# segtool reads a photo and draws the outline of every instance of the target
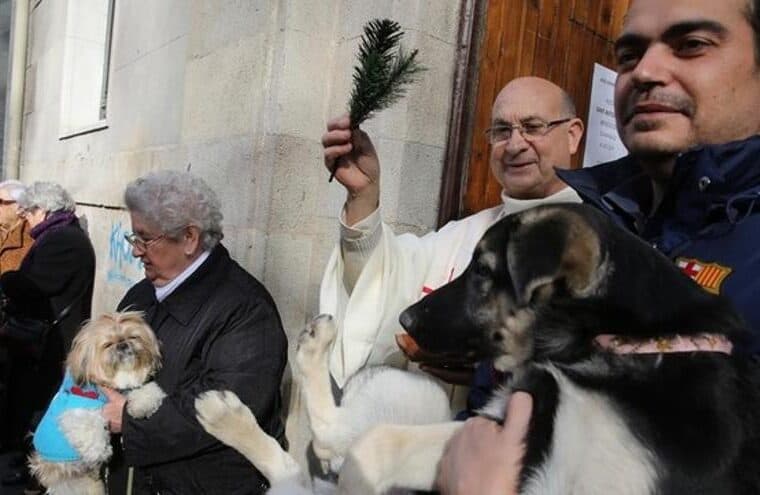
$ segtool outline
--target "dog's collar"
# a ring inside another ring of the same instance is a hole
[[[141,388],[146,384],[153,380],[149,377],[143,384],[128,388],[118,389],[116,389],[116,391],[123,395],[126,395],[131,392]]]
[[[719,352],[727,354],[731,354],[733,346],[725,335],[701,333],[696,335],[665,337],[640,340],[612,334],[603,334],[595,337],[594,342],[600,347],[617,354],[644,354],[667,353],[700,352]]]

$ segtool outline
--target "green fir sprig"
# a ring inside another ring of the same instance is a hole
[[[389,107],[405,95],[408,85],[416,81],[417,75],[427,69],[417,61],[418,50],[414,49],[406,53],[399,43],[404,34],[399,24],[389,19],[373,19],[365,25],[357,56],[358,64],[354,66],[353,85],[349,102],[349,112],[352,129],[358,128],[360,124],[370,118],[377,112]],[[329,179],[332,180],[337,169],[337,163]]]
[[[372,117],[375,112],[385,109],[401,98],[406,92],[408,85],[416,80],[416,75],[425,70],[416,59],[418,53],[416,49],[407,54],[399,44],[404,34],[399,24],[389,19],[373,19],[365,25],[358,53],[358,65],[354,66],[353,87],[349,103],[349,110],[352,127],[356,128],[363,122]]]

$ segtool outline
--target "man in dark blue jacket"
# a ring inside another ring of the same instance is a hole
[[[619,76],[616,83],[615,101],[618,130],[631,155],[618,161],[588,169],[560,173],[561,177],[585,199],[657,247],[707,290],[724,295],[732,301],[754,332],[753,339],[735,348],[739,352],[757,354],[760,350],[760,223],[760,21],[760,0],[632,0],[621,35],[614,44]],[[527,426],[499,428],[486,419],[473,418],[453,437],[439,466],[439,490],[444,494],[477,493],[515,493],[520,464],[513,455]]]
[[[653,191],[651,179],[632,156],[600,166],[561,175],[580,194],[584,201],[604,210],[621,225],[637,233],[670,258],[687,274],[709,292],[723,295],[730,299],[753,331],[752,339],[736,348],[736,352],[756,354],[760,353],[760,242],[760,136],[721,145],[700,146],[684,153],[675,160],[673,173],[656,208],[651,207]]]
[[[725,2],[637,0],[632,4],[622,33],[615,45],[619,76],[616,86],[615,101],[619,134],[631,154],[626,158],[596,167],[562,174],[562,178],[589,203],[605,211],[620,224],[638,234],[670,258],[707,291],[723,295],[731,300],[755,333],[750,341],[736,349],[741,353],[760,353],[760,246],[760,66],[760,32],[760,0],[729,0]],[[743,40],[755,40],[754,52]]]

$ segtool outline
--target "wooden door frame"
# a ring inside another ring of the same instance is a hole
[[[452,103],[449,115],[447,142],[439,198],[439,208],[437,222],[439,228],[451,220],[459,218],[462,214],[464,194],[466,186],[468,165],[470,161],[470,146],[474,123],[478,84],[478,61],[486,18],[488,0],[460,0],[460,19],[457,43],[456,71],[453,86]]]

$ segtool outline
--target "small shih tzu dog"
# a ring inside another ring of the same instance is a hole
[[[156,383],[148,381],[160,367],[159,344],[153,332],[137,311],[107,313],[87,323],[76,336],[66,362],[66,372],[62,385],[52,400],[35,433],[33,441],[35,451],[29,460],[32,473],[51,495],[101,495],[106,492],[99,473],[101,465],[109,459],[112,453],[108,424],[99,411],[108,400],[98,386],[116,389],[127,395],[127,413],[134,418],[146,418],[155,413],[166,395]]]

